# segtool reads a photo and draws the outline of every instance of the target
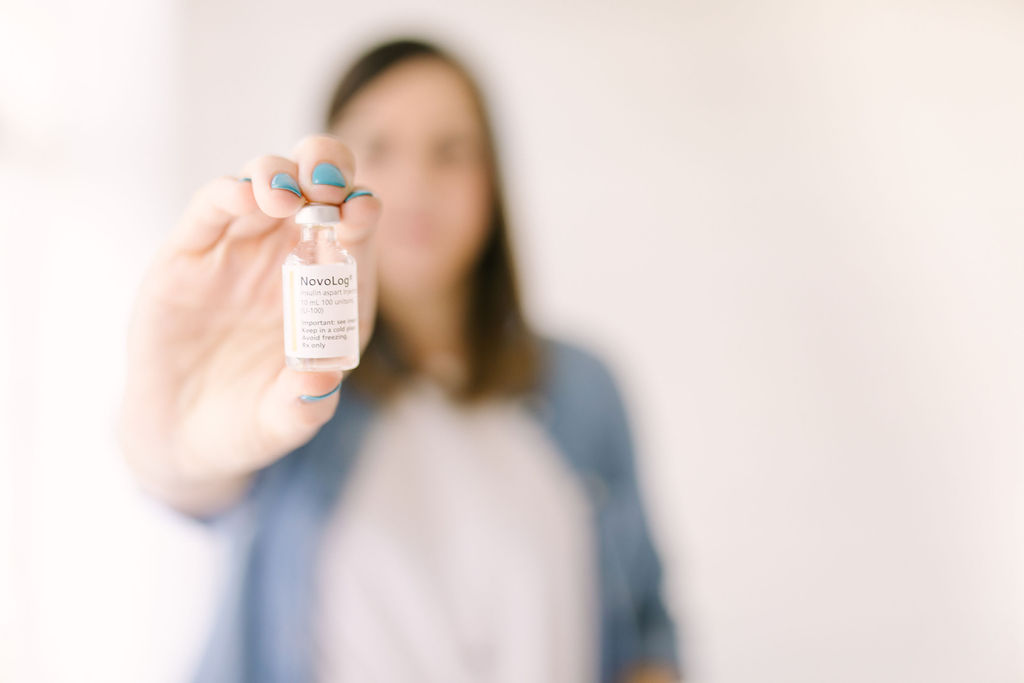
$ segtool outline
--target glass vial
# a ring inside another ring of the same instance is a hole
[[[350,253],[336,242],[335,227],[340,221],[340,207],[331,204],[309,203],[298,210],[294,219],[301,229],[300,241],[285,259],[282,269],[285,357],[287,366],[300,371],[328,371],[352,369],[359,364],[359,341],[356,261]]]

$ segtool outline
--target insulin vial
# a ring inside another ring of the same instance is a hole
[[[286,258],[282,266],[285,357],[287,366],[299,371],[327,371],[352,369],[359,364],[359,351],[356,261],[349,252],[336,243],[335,227],[340,221],[340,207],[331,204],[309,203],[298,210],[294,219],[301,229],[301,240]]]

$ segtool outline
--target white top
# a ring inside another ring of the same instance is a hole
[[[315,635],[317,680],[322,683],[435,681],[439,683],[591,682],[597,675],[596,563],[590,508],[578,480],[540,424],[521,407],[509,399],[466,408],[447,400],[439,386],[422,377],[373,419],[351,476],[328,523],[319,557]]]

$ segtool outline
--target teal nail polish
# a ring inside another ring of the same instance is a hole
[[[326,393],[322,395],[317,396],[305,395],[306,394],[300,395],[300,399],[304,401],[309,402],[321,400],[328,397],[336,392],[340,389],[342,381],[340,381],[333,389]]]
[[[288,173],[280,172],[273,176],[270,185],[274,189],[284,189],[289,191],[300,197],[302,196],[301,192],[295,180]]]
[[[242,178],[238,178],[239,182],[250,182],[250,184],[252,180],[251,177],[240,177]]]
[[[374,196],[371,191],[365,190],[357,190],[348,195],[343,201],[342,203],[348,202],[351,199],[361,196]]]
[[[338,167],[330,163],[325,162],[321,162],[314,167],[312,174],[312,183],[320,185],[329,185],[342,188],[346,187],[345,181]]]

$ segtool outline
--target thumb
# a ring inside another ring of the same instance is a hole
[[[286,366],[281,369],[264,394],[259,405],[259,418],[267,435],[274,441],[272,447],[282,455],[303,445],[310,440],[323,425],[331,419],[337,407],[340,387],[345,373],[341,371],[319,372],[297,371]]]

